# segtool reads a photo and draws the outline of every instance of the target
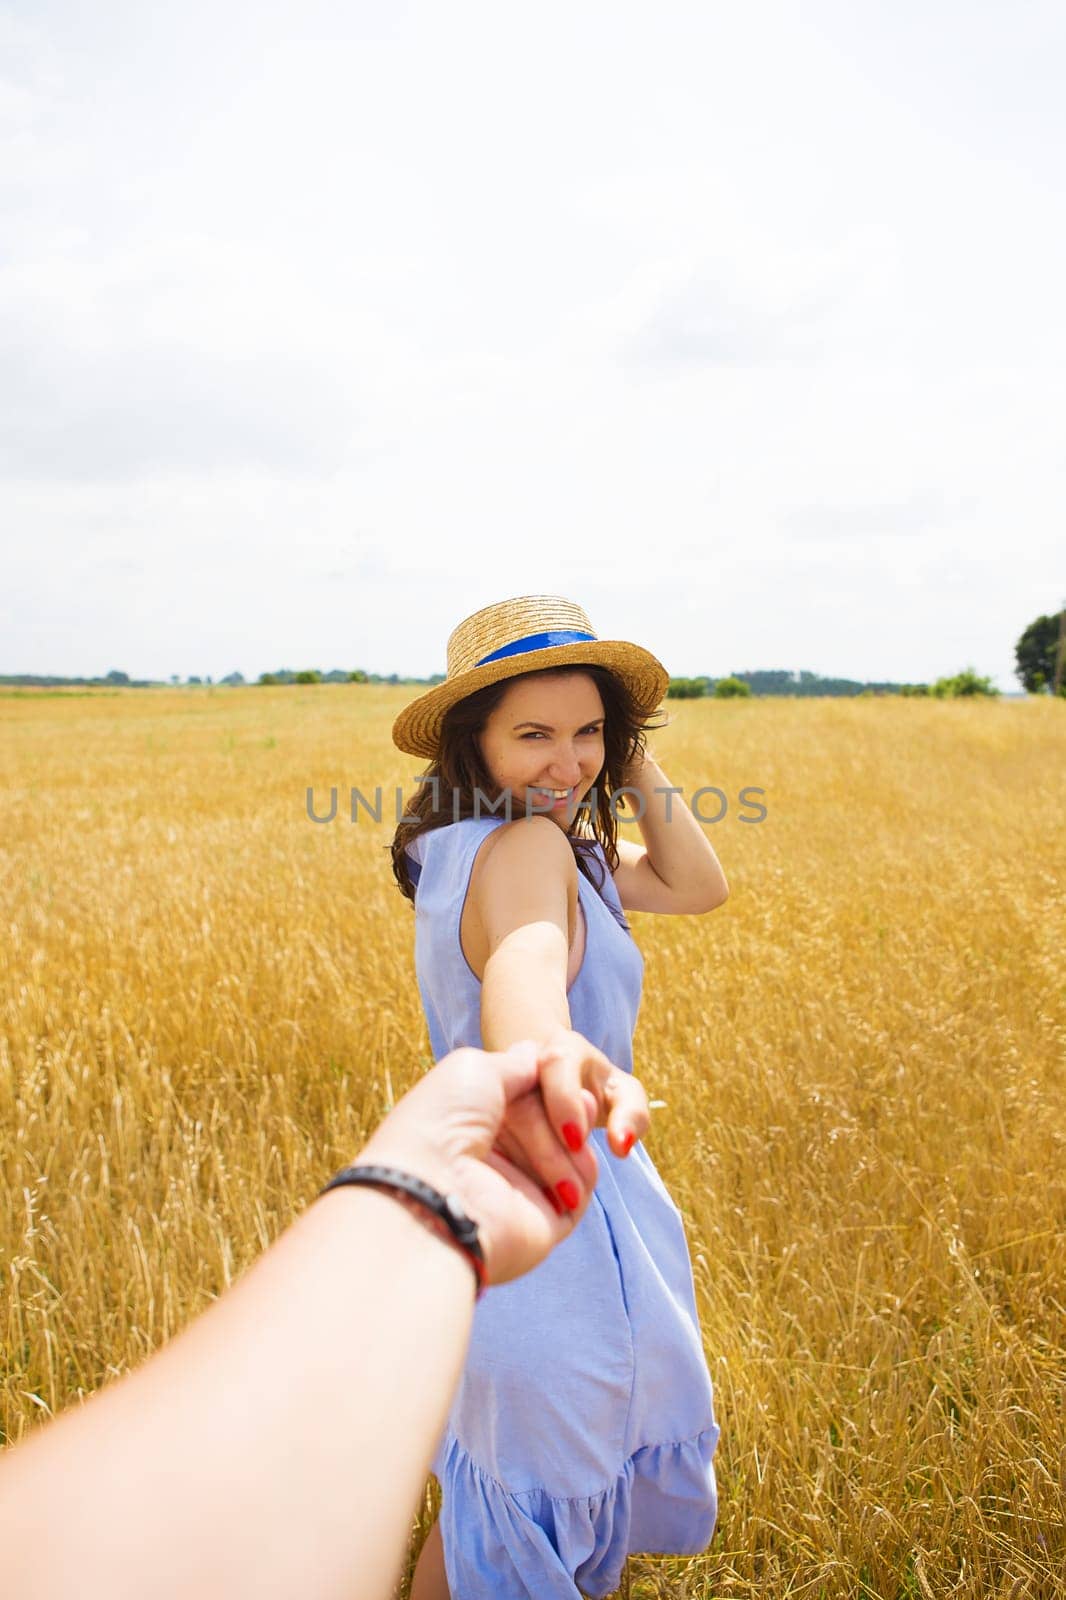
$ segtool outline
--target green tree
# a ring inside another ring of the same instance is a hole
[[[708,682],[707,678],[685,678],[679,677],[670,679],[667,691],[667,698],[697,698],[705,696],[707,692]]]
[[[348,682],[362,683],[366,683],[368,679],[367,673],[361,669],[357,669],[349,672],[348,677]]]
[[[967,667],[961,672],[951,677],[944,677],[937,680],[932,687],[932,694],[939,698],[947,698],[981,696],[993,697],[999,695],[999,690],[993,686],[989,677],[979,676],[973,667]]]
[[[269,686],[276,685],[278,681],[276,675],[270,672],[265,672],[260,674],[258,681],[258,685]]]
[[[718,680],[714,687],[714,697],[719,698],[741,698],[750,697],[752,693],[750,684],[735,675],[730,675]]]
[[[295,673],[295,682],[298,684],[314,684],[321,682],[321,674],[318,670],[312,669],[305,669]]]
[[[1059,615],[1055,614],[1038,616],[1023,632],[1015,645],[1016,675],[1028,693],[1041,693],[1047,691],[1054,682],[1059,629]]]

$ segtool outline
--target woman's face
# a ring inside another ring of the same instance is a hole
[[[564,675],[520,677],[511,684],[489,716],[477,739],[482,757],[497,790],[511,789],[513,816],[533,812],[550,816],[565,830],[600,772],[605,758],[603,703],[594,679],[578,670]]]

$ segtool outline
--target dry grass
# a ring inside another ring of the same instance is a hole
[[[721,1420],[721,1525],[710,1554],[696,1561],[632,1560],[629,1591],[636,1596],[1051,1596],[1065,1591],[1066,1099],[1066,828],[1066,717],[1055,703],[977,704],[879,701],[680,705],[653,745],[676,784],[719,784],[735,802],[711,835],[731,876],[732,900],[710,919],[634,919],[648,967],[638,1069],[664,1101],[649,1145],[689,1219],[700,1305]],[[428,1058],[411,965],[411,913],[390,884],[386,826],[344,821],[346,786],[409,785],[418,764],[392,751],[387,729],[405,691],[347,687],[0,698],[0,1214],[2,1426],[9,1441],[144,1357],[231,1280],[309,1197]],[[307,821],[304,790],[341,786],[341,816],[329,827]],[[766,788],[767,821],[742,824],[734,798],[744,783]]]

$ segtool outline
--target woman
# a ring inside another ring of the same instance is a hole
[[[540,596],[501,602],[463,621],[449,639],[447,679],[407,707],[393,726],[394,743],[430,762],[391,847],[397,883],[416,904],[416,970],[435,1059],[461,1043],[499,1050],[525,1038],[553,1047],[563,1075],[590,1044],[629,1073],[644,968],[623,911],[701,913],[721,904],[728,892],[719,862],[698,824],[644,747],[669,678],[658,660],[634,644],[598,640],[584,611],[566,600]],[[619,1142],[573,1121],[559,1131],[575,1151],[590,1137],[602,1157],[595,1199],[569,1240],[527,1278],[492,1290],[478,1306],[465,1373],[433,1466],[442,1486],[442,1515],[420,1555],[411,1600],[567,1600],[614,1590],[629,1552],[697,1553],[707,1546],[717,1514],[712,1456],[718,1436],[681,1219],[634,1129]],[[617,841],[617,790],[625,787],[644,842]],[[576,1198],[561,1183],[555,1198],[564,1209]],[[520,1154],[512,1134],[500,1141],[502,1154]]]

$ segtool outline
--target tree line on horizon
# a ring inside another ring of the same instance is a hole
[[[812,697],[860,697],[885,696],[953,698],[980,695],[995,697],[1000,693],[988,677],[978,675],[971,666],[959,673],[927,683],[864,682],[856,680],[823,677],[810,672],[764,671],[733,674],[716,680],[705,677],[670,679],[668,698],[683,698]]]
[[[723,677],[670,678],[668,698],[827,697],[848,697],[890,695],[945,698],[999,695],[991,681],[969,666],[957,674],[928,683],[868,682],[781,669],[733,673]],[[1057,694],[1066,699],[1066,607],[1060,612],[1039,616],[1023,632],[1015,646],[1015,674],[1028,694]],[[443,673],[424,677],[370,673],[360,669],[336,669],[326,672],[311,668],[295,670],[283,668],[260,674],[255,686],[331,683],[433,686],[444,681]],[[68,677],[30,674],[0,675],[0,685],[23,687],[67,687],[144,688],[165,686],[162,680],[133,679],[124,672],[114,669],[100,677]],[[210,676],[189,675],[183,682],[179,674],[170,675],[170,686],[216,686]],[[218,679],[218,686],[242,687],[248,682],[238,670]]]
[[[944,698],[983,696],[994,697],[1000,693],[989,677],[979,675],[971,665],[960,672],[928,683],[861,682],[856,680],[824,677],[805,671],[794,672],[782,670],[733,673],[722,678],[671,678],[668,693],[669,698],[743,698],[754,696],[811,697],[848,697],[890,695]],[[1015,672],[1027,694],[1051,693],[1066,698],[1066,606],[1062,612],[1037,617],[1025,630],[1015,644]]]

